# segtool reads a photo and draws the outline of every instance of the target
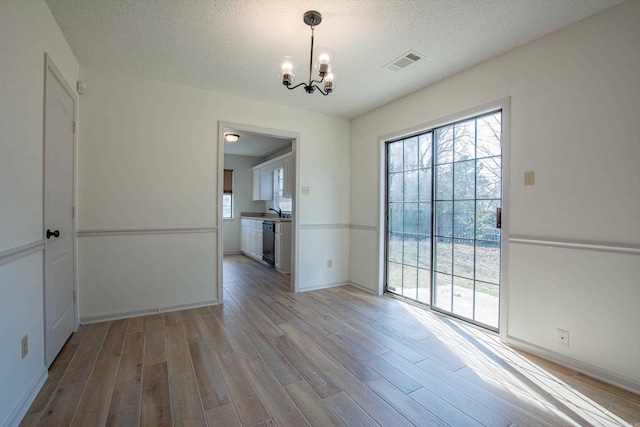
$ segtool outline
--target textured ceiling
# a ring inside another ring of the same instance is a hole
[[[81,66],[126,73],[344,117],[352,118],[492,57],[622,2],[618,0],[319,0],[311,2],[295,0],[46,0]],[[306,94],[304,90],[288,91],[282,86],[278,71],[278,61],[284,55],[293,56],[298,62],[298,76],[305,76],[304,68],[309,55],[310,29],[302,21],[303,12],[313,9],[320,11],[324,19],[315,32],[316,44],[328,44],[335,49],[335,92],[328,96]],[[392,71],[382,67],[410,50],[425,55],[423,59],[401,71]]]

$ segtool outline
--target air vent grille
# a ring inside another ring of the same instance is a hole
[[[418,61],[423,58],[423,56],[413,51],[410,51],[395,59],[384,67],[394,71],[399,71]]]

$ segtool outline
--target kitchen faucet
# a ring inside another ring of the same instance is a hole
[[[280,207],[278,210],[271,208],[268,209],[271,210],[277,213],[280,218],[282,218],[282,212]]]

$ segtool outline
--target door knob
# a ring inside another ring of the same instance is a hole
[[[53,237],[58,238],[60,235],[59,229],[52,232],[49,228],[46,233],[46,238],[49,239],[53,236]]]

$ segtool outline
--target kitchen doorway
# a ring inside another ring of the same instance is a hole
[[[224,255],[246,254],[250,258],[262,263],[262,224],[254,225],[254,217],[273,215],[275,211],[281,212],[283,216],[290,216],[289,231],[281,245],[287,248],[285,264],[290,264],[290,290],[295,292],[297,288],[297,269],[298,203],[297,192],[299,153],[299,137],[297,133],[228,122],[219,122],[218,149],[218,184],[217,199],[218,227],[218,300],[222,303]],[[287,182],[287,197],[283,198],[282,190],[278,193],[278,182],[282,185]],[[238,135],[234,142],[224,140],[227,134]],[[263,177],[258,173],[262,164],[268,165],[263,170]],[[262,192],[259,184],[262,177]],[[254,216],[250,216],[240,217],[249,213]],[[247,230],[246,226],[257,228]],[[233,178],[229,186],[229,177]]]

